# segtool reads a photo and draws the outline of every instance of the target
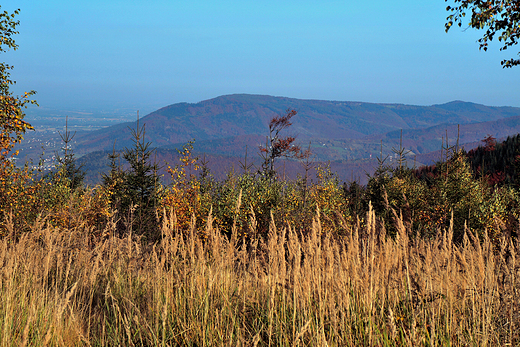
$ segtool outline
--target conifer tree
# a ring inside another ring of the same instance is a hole
[[[111,193],[111,207],[117,209],[118,209],[121,202],[122,197],[124,194],[123,186],[124,182],[124,176],[125,174],[120,165],[118,160],[120,157],[120,153],[116,153],[115,148],[115,141],[112,153],[108,155],[110,162],[110,171],[108,174],[102,173],[102,186]]]
[[[150,162],[154,150],[150,148],[152,142],[145,142],[145,125],[140,127],[138,118],[136,129],[130,129],[133,139],[134,146],[131,148],[125,148],[123,152],[123,158],[129,163],[129,169],[123,174],[123,187],[124,193],[122,197],[121,205],[122,211],[128,213],[132,227],[136,226],[136,232],[139,234],[154,237],[156,226],[156,215],[155,211],[158,199],[158,167],[156,163],[152,164]]]
[[[64,146],[62,149],[63,151],[63,158],[56,152],[56,160],[58,168],[58,172],[57,174],[61,175],[68,180],[69,189],[74,190],[81,187],[86,173],[83,169],[83,165],[77,165],[77,164],[74,152],[73,152],[71,143],[76,133],[71,135],[70,131],[68,129],[68,117],[66,120],[66,128],[64,134],[59,134],[63,142]]]

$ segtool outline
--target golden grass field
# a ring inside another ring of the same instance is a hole
[[[206,241],[194,236],[194,223],[191,230],[177,231],[175,214],[162,218],[162,240],[153,246],[144,246],[134,236],[116,237],[114,225],[109,223],[101,239],[93,242],[89,228],[80,226],[69,230],[51,227],[43,220],[36,220],[30,232],[21,234],[16,240],[9,236],[0,240],[0,345],[6,346],[407,346],[520,346],[520,243],[504,238],[498,246],[493,246],[488,238],[479,241],[468,233],[460,246],[451,243],[451,229],[432,240],[411,240],[401,219],[395,218],[399,231],[395,240],[386,236],[376,223],[374,213],[368,212],[367,226],[344,231],[344,237],[334,239],[322,232],[319,218],[315,219],[306,235],[298,234],[288,226],[271,224],[268,241],[254,240],[248,245],[236,241],[236,229],[230,239],[212,225],[211,215],[208,219]],[[8,224],[10,235],[17,235],[16,230]]]

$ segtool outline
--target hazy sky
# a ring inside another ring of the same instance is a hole
[[[446,35],[444,28],[447,3],[442,0],[305,1],[279,0],[224,0],[218,1],[178,0],[8,0],[2,2],[2,12],[21,8],[19,32],[16,39],[20,49],[3,54],[2,60],[15,66],[11,76],[17,81],[16,91],[37,90],[37,101],[44,107],[65,107],[78,109],[99,108],[110,110],[120,107],[140,109],[143,114],[176,102],[196,102],[225,94],[240,93],[264,94],[309,99],[357,101],[428,105],[456,100],[461,100],[499,106],[520,106],[519,90],[520,68],[502,69],[500,60],[515,57],[520,46],[501,53],[495,43],[487,52],[479,51],[477,41],[483,32],[455,28]]]

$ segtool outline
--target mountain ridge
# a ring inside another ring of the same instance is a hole
[[[520,132],[520,108],[506,106],[492,107],[474,103],[458,101],[428,106],[420,106],[400,104],[382,104],[345,101],[309,100],[246,94],[230,94],[194,103],[177,103],[163,107],[139,119],[139,124],[146,124],[146,141],[152,141],[152,146],[161,149],[164,158],[175,158],[175,149],[195,138],[194,153],[214,158],[218,162],[217,169],[224,170],[221,164],[236,165],[244,158],[246,147],[250,158],[258,156],[258,146],[265,144],[269,121],[273,116],[282,114],[288,109],[295,109],[299,112],[292,120],[292,124],[286,135],[294,135],[302,147],[310,146],[318,162],[330,162],[336,170],[344,171],[339,176],[343,179],[353,176],[359,177],[376,165],[376,157],[392,155],[392,149],[400,147],[402,134],[402,146],[411,151],[409,158],[414,161],[418,160],[417,165],[429,165],[448,136],[450,145],[457,141],[457,129],[460,128],[459,144],[469,150],[488,134],[501,138]],[[100,130],[79,134],[75,152],[80,155],[96,151],[111,151],[114,147],[118,150],[133,146],[130,129],[136,127],[136,122],[125,122]]]
[[[306,141],[313,138],[344,139],[361,139],[367,136],[387,133],[395,131],[426,128],[444,123],[453,124],[468,124],[501,119],[520,115],[520,108],[506,107],[491,107],[483,105],[456,101],[444,104],[428,106],[420,106],[400,104],[384,104],[344,101],[310,100],[247,94],[225,95],[195,103],[177,103],[163,107],[141,118],[139,124],[146,124],[146,132],[153,146],[160,147],[185,142],[194,139],[201,141],[223,139],[237,136],[264,135],[268,132],[268,122],[274,116],[282,113],[288,109],[296,109],[298,113],[289,132],[297,135],[300,140]],[[135,127],[135,122],[127,122],[87,133],[78,135],[78,150],[81,155],[89,151],[111,149],[116,139],[116,148],[124,148],[132,145],[129,127]]]

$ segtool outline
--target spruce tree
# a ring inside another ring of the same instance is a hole
[[[83,169],[83,165],[77,165],[75,155],[73,152],[71,143],[76,133],[72,134],[68,129],[68,116],[66,119],[66,126],[64,134],[59,133],[64,145],[62,148],[63,153],[63,157],[56,153],[56,160],[58,172],[57,175],[63,175],[64,178],[68,180],[68,185],[71,190],[75,190],[78,188],[82,187],[84,179],[86,173]]]
[[[151,147],[151,142],[145,142],[145,125],[140,127],[138,118],[136,129],[130,129],[133,139],[134,146],[131,148],[125,148],[123,152],[123,158],[129,163],[129,169],[123,174],[123,187],[124,193],[122,197],[121,206],[123,212],[127,212],[132,228],[135,228],[135,232],[148,238],[153,238],[157,236],[156,233],[157,226],[156,219],[156,208],[158,200],[158,177],[157,175],[158,167],[156,163],[152,164],[149,162],[154,151]]]
[[[110,171],[108,174],[102,173],[102,186],[107,190],[111,192],[111,207],[115,209],[119,209],[122,198],[124,195],[124,180],[125,174],[121,167],[119,162],[120,154],[115,151],[115,140],[114,145],[112,153],[108,155],[110,162]]]

